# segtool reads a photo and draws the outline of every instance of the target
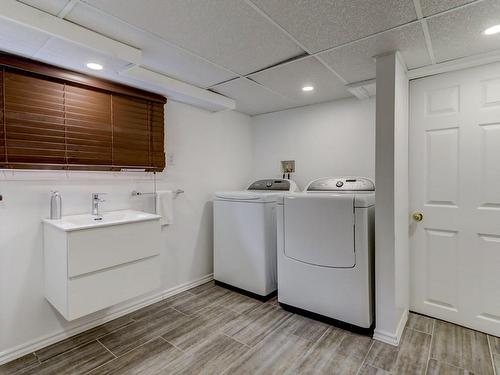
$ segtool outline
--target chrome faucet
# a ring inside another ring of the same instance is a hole
[[[99,208],[99,203],[104,202],[106,201],[102,199],[101,200],[100,196],[106,194],[104,193],[92,193],[92,215],[99,217],[101,216]]]

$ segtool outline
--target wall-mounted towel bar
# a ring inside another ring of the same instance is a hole
[[[132,196],[153,195],[157,194],[154,192],[142,192],[134,190],[133,192],[132,190]],[[176,197],[180,194],[184,193],[184,190],[180,189],[176,189],[174,192],[174,196]]]
[[[176,198],[178,195],[185,193],[184,192],[184,190],[180,189],[176,189],[174,192]]]

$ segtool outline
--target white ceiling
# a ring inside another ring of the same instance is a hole
[[[236,99],[236,110],[252,115],[276,111],[297,106],[293,102],[293,101],[247,78],[243,77],[223,83],[214,87],[215,91],[232,98]]]
[[[142,54],[142,67],[235,99],[238,110],[252,115],[352,96],[344,86],[376,77],[374,56],[394,50],[400,50],[409,70],[494,50],[500,48],[500,34],[487,37],[481,34],[486,27],[500,23],[500,0],[307,0],[28,0],[19,1],[141,50]],[[23,27],[0,18],[0,49],[29,56],[84,72],[85,61],[100,60],[107,67],[101,76],[125,80],[119,73],[131,67],[129,63]],[[305,93],[300,89],[305,83],[315,86],[314,92]]]
[[[82,3],[78,3],[67,15],[66,19],[114,39],[139,48],[143,51],[143,66],[150,69],[201,87],[208,87],[217,83],[237,77],[235,73],[217,66],[198,56],[178,47],[162,38],[133,26],[115,17]]]
[[[306,48],[308,52],[314,53],[362,38],[412,21],[416,19],[416,12],[412,0],[378,0],[374,1],[360,0],[314,0],[310,1],[298,0],[250,0],[286,30]]]
[[[429,34],[439,36],[433,39],[433,46],[435,55],[438,62],[450,60],[471,55],[490,51],[494,49],[500,48],[500,39],[499,34],[490,37],[486,37],[481,33],[488,27],[500,23],[500,1],[496,0],[487,0],[470,5],[465,8],[435,16],[428,20]]]
[[[345,87],[343,82],[314,57],[308,57],[303,59],[297,60],[277,66],[273,68],[250,75],[249,78],[281,95],[285,96],[295,103],[296,106],[300,106],[345,98],[351,96]],[[308,85],[313,86],[315,91],[303,92],[301,88]]]
[[[329,50],[318,55],[325,63],[336,71],[341,76],[350,83],[375,78],[375,66],[373,57],[386,51],[399,50],[401,53],[409,69],[425,66],[432,63],[426,46],[425,37],[420,22],[407,25],[371,36],[357,42],[348,44],[335,48]]]

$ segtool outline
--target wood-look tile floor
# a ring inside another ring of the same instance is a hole
[[[381,375],[394,374],[451,375],[480,374],[489,375],[500,374],[500,338],[493,337],[449,323],[414,314],[410,315],[400,346],[395,347],[285,311],[277,303],[276,299],[264,303],[217,286],[211,282],[172,297],[1,366],[0,374],[78,375],[82,374],[105,375],[219,374],[223,375],[246,374],[326,374]]]

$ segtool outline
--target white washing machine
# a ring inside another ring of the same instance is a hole
[[[277,211],[278,237],[278,300],[284,306],[313,313],[345,323],[352,328],[370,329],[374,319],[374,230],[375,186],[370,179],[359,177],[342,177],[340,178],[323,178],[310,182],[303,193],[287,194],[279,199]]]
[[[216,282],[231,286],[248,292],[258,297],[267,298],[277,290],[276,251],[276,206],[277,198],[287,192],[299,191],[294,181],[283,179],[267,179],[254,182],[246,191],[231,191],[215,193],[214,204],[214,278]]]

